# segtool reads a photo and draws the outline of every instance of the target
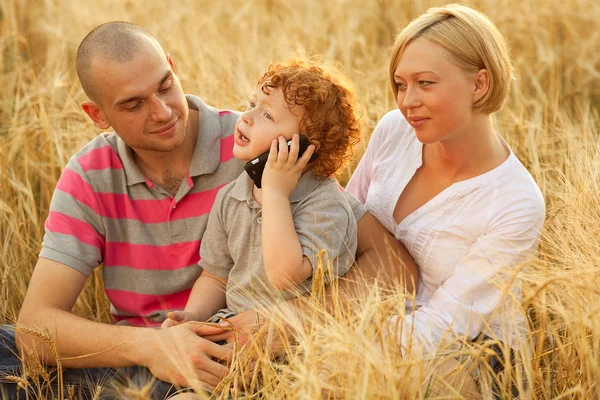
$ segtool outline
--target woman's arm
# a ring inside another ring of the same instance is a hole
[[[338,289],[352,297],[368,284],[372,283],[376,280],[381,284],[392,287],[396,286],[405,287],[407,293],[413,293],[417,287],[418,279],[418,272],[415,262],[403,244],[392,236],[391,233],[368,211],[358,222],[358,242],[356,264],[344,277],[340,282]]]
[[[399,324],[399,337],[403,348],[413,347],[417,343],[426,352],[435,352],[443,340],[451,342],[457,338],[474,339],[489,323],[491,317],[500,310],[501,303],[505,301],[520,303],[520,296],[516,296],[509,290],[518,283],[519,267],[533,257],[539,243],[544,217],[544,204],[527,204],[523,201],[514,200],[511,205],[506,205],[495,217],[492,225],[485,234],[477,238],[465,256],[457,262],[453,273],[433,294],[429,302],[407,316],[403,325],[398,317],[395,322]],[[515,316],[506,318],[506,324],[511,323]]]

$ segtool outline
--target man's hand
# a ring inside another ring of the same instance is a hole
[[[174,326],[169,329],[148,329],[147,340],[139,344],[148,348],[146,359],[143,360],[143,365],[148,368],[153,375],[159,379],[183,387],[189,387],[200,381],[212,387],[216,386],[229,370],[222,362],[227,363],[231,361],[232,349],[227,347],[218,345],[201,336],[222,334],[224,330],[216,326],[198,322],[187,322]]]
[[[161,324],[161,328],[167,328],[179,325],[186,322],[192,321],[196,321],[195,315],[191,312],[187,311],[172,311],[167,314],[167,319]]]
[[[299,147],[299,134],[294,134],[292,138],[292,143],[288,152],[287,142],[283,136],[273,140],[271,146],[269,155],[265,167],[262,178],[262,188],[267,191],[275,192],[288,199],[295,187],[303,171],[315,150],[315,145],[310,145],[301,157],[298,159]]]

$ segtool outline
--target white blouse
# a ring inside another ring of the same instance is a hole
[[[515,274],[519,267],[534,255],[538,245],[545,214],[544,198],[532,177],[504,141],[510,155],[501,165],[486,173],[451,185],[397,224],[393,217],[393,211],[402,192],[422,163],[422,144],[418,140],[413,129],[397,109],[386,114],[375,128],[366,151],[346,188],[399,240],[405,245],[417,264],[420,276],[415,305],[410,300],[400,314],[406,313],[406,318],[395,317],[394,322],[401,320],[399,336],[405,354],[410,345],[423,357],[431,356],[458,337],[473,339],[482,332],[489,336],[503,341],[514,348],[524,339],[527,329],[521,306],[521,285]]]

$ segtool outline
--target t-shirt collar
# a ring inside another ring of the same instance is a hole
[[[302,174],[295,188],[290,196],[290,203],[296,203],[300,201],[314,190],[319,185],[321,181],[316,178],[313,172],[309,170]],[[249,201],[253,199],[252,193],[253,181],[245,170],[235,181],[234,186],[231,192],[231,196],[238,201]]]

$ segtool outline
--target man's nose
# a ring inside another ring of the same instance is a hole
[[[168,105],[166,101],[158,96],[153,96],[152,102],[151,107],[152,105],[151,115],[152,119],[157,122],[166,121],[170,121],[172,116],[171,109]]]

